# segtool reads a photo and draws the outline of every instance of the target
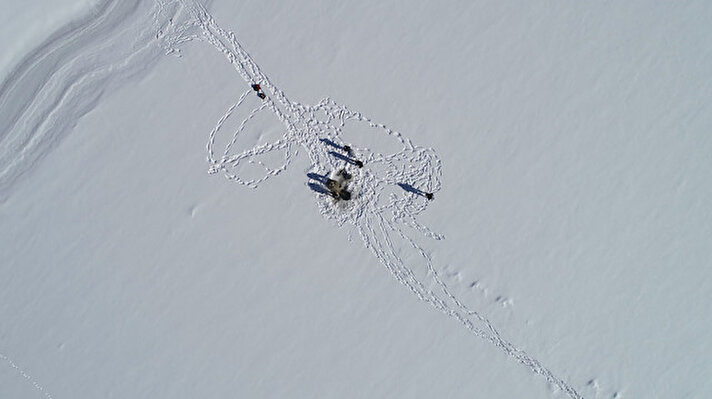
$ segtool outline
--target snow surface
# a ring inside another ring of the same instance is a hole
[[[712,176],[712,6],[706,2],[530,2],[486,1],[413,4],[403,1],[210,2],[204,14],[189,1],[66,1],[13,4],[0,37],[4,47],[0,103],[0,398],[314,397],[705,398],[712,396],[711,302]],[[320,192],[318,176],[345,165],[354,176],[354,201],[335,203]],[[366,164],[359,169],[334,155],[340,151],[319,138],[350,144]],[[398,183],[436,192],[433,202],[402,188]],[[259,101],[247,82],[258,78],[268,99]],[[253,108],[258,109],[227,151],[223,152]],[[260,161],[274,170],[266,181]],[[53,23],[36,25],[39,16]]]
[[[50,2],[45,0],[26,0],[21,2],[3,1],[3,13],[5,17],[0,26],[0,37],[2,41],[3,51],[0,55],[0,72],[4,78],[16,64],[20,63],[21,58],[28,55],[28,50],[35,49],[42,42],[46,40],[52,40],[52,36],[56,36],[64,28],[71,28],[72,24],[67,24],[68,21],[76,20],[99,4],[98,0],[55,0]],[[87,14],[92,16],[91,12]]]

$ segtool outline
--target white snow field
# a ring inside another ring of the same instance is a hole
[[[327,1],[62,0],[3,3],[0,74],[0,398],[631,398],[712,398],[712,271],[712,3],[701,1],[668,2],[478,1],[467,2]],[[343,167],[349,175],[350,200],[332,199],[325,180]]]

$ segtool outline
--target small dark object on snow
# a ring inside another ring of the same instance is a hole
[[[410,184],[404,183],[397,183],[397,185],[406,191],[414,194],[419,196],[423,196],[430,200],[434,199],[434,194],[431,192],[426,192],[422,190],[418,189],[414,187]]]
[[[326,180],[326,186],[329,191],[334,198],[339,199],[340,195],[340,193],[342,189],[339,183],[335,180],[328,178]]]
[[[337,181],[330,178],[327,178],[325,184],[328,189],[333,192],[338,190],[339,188],[338,182]]]
[[[258,94],[257,92],[257,96],[262,99],[265,99],[266,97],[266,95],[264,93],[260,92]]]
[[[254,91],[259,92],[261,90],[261,86],[258,84],[252,84],[251,86]]]
[[[345,200],[347,201],[351,199],[351,193],[347,189],[347,185],[349,181],[352,177],[345,169],[339,169],[335,174],[334,179],[326,177],[324,183],[329,192],[334,199],[339,200]]]
[[[340,169],[336,174],[342,176],[345,180],[349,180],[353,177],[344,169]]]
[[[364,163],[359,160],[353,160],[353,164],[359,167],[360,168],[362,168]]]
[[[345,145],[344,144],[343,149],[346,153],[350,154],[352,149],[351,148],[349,145]]]

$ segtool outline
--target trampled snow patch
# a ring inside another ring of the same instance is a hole
[[[415,294],[419,299],[458,321],[475,335],[490,342],[574,399],[583,398],[572,387],[521,349],[502,338],[499,332],[485,316],[467,306],[454,294],[440,275],[425,247],[419,245],[411,235],[419,233],[436,240],[445,238],[417,221],[417,216],[426,209],[430,198],[440,190],[441,162],[434,150],[417,146],[402,134],[327,99],[312,107],[292,102],[268,78],[242,47],[234,33],[222,29],[205,8],[197,4],[187,4],[195,19],[184,28],[177,29],[181,34],[170,42],[178,43],[196,39],[190,28],[194,24],[202,29],[202,38],[222,52],[264,102],[255,107],[240,123],[219,159],[215,155],[215,138],[225,122],[251,93],[249,89],[231,106],[210,133],[207,147],[211,173],[223,172],[228,179],[253,188],[286,170],[297,147],[304,149],[312,162],[310,174],[325,175],[344,167],[360,183],[350,206],[339,206],[316,194],[322,215],[340,225],[347,223],[354,225],[366,246],[397,280]],[[254,116],[267,107],[284,126],[285,135],[275,142],[262,144],[239,152],[232,147]],[[276,151],[284,151],[284,163],[273,169],[257,161],[266,170],[263,177],[244,180],[238,171],[241,161],[255,162],[254,158]],[[342,137],[354,122],[376,130],[371,134],[354,134],[351,140]],[[395,138],[401,145],[400,151],[390,153],[381,145],[384,136]],[[419,262],[400,255],[403,250],[420,256]],[[334,148],[341,148],[347,145],[349,157],[334,152]],[[347,144],[357,139],[374,149]],[[402,188],[399,196],[387,188]],[[268,95],[264,95],[260,88],[264,88]]]
[[[709,7],[701,2],[679,5],[561,3],[516,5],[493,1],[415,6],[398,1],[318,4],[222,3],[210,11],[191,2],[106,2],[99,4],[96,19],[74,21],[26,56],[0,86],[0,230],[2,318],[0,392],[69,397],[79,390],[99,396],[165,397],[234,394],[253,396],[334,396],[366,381],[375,397],[395,392],[403,396],[512,395],[521,389],[550,398],[562,390],[570,397],[709,396],[709,341],[699,332],[708,330],[709,246],[709,127]],[[345,184],[352,197],[336,200],[327,187],[341,169],[351,177]],[[459,323],[440,323],[439,315],[388,284],[396,282]],[[388,272],[359,279],[376,257]],[[205,169],[248,187],[219,183]],[[348,245],[333,227],[341,226],[358,245]],[[269,68],[257,66],[250,54],[257,55]],[[239,38],[216,23],[238,29]],[[279,88],[263,74],[268,68]],[[539,373],[551,384],[536,384]],[[529,367],[515,367],[512,357]],[[350,284],[358,290],[341,293]]]

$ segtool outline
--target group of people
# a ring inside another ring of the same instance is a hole
[[[351,198],[351,194],[347,187],[348,183],[350,182],[352,177],[346,170],[342,168],[337,171],[337,172],[326,179],[326,186],[330,193],[335,199],[350,200]]]
[[[323,181],[331,196],[337,200],[351,200],[351,193],[348,189],[348,183],[352,180],[352,175],[347,172],[343,167],[336,172],[332,172],[330,176]],[[353,155],[351,147],[348,145],[338,146],[342,150],[346,153],[348,157],[338,155],[339,157],[344,159],[348,162],[360,168],[363,168],[363,162],[352,157]],[[434,199],[434,194],[431,192],[427,192],[414,188],[407,184],[398,184],[407,191],[423,196],[429,200]],[[330,145],[337,146],[333,142],[329,142]]]
[[[321,182],[326,188],[331,196],[337,200],[350,200],[353,196],[348,189],[348,185],[352,179],[352,175],[347,172],[345,168],[342,168],[332,173],[327,177],[320,177]],[[330,152],[335,156],[359,168],[363,168],[363,162],[353,157],[353,149],[348,145],[340,146],[330,140],[322,139],[326,143],[342,150],[347,155],[342,155],[336,152]],[[432,192],[426,192],[412,188],[412,186],[403,184],[398,184],[408,191],[425,197],[429,200],[435,199]],[[264,100],[266,96],[259,83],[255,83],[250,86],[256,93],[259,98]]]
[[[334,199],[351,200],[351,194],[347,187],[353,176],[347,172],[344,168],[341,168],[326,179],[326,187]],[[348,161],[362,169],[363,163],[359,160],[350,158],[352,154],[351,146],[345,145],[340,148],[349,156]]]

